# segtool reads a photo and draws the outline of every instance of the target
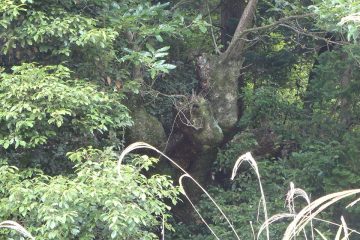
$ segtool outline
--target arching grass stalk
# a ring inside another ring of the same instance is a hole
[[[283,237],[283,240],[290,240],[294,238],[299,232],[303,230],[306,225],[318,214],[324,210],[328,207],[342,199],[355,195],[360,193],[360,189],[356,189],[352,190],[348,190],[329,194],[314,201],[309,205],[301,210],[294,219],[288,226]]]
[[[183,178],[186,177],[191,178],[190,175],[186,174],[184,174],[179,178],[179,182],[181,189],[182,192],[189,202],[195,211],[199,216],[200,218],[207,227],[211,232],[217,240],[221,240],[220,239],[208,224],[196,207],[189,197],[188,196],[185,191],[185,189],[182,182]],[[217,205],[215,201],[211,198],[210,198],[213,203],[220,209]]]
[[[225,214],[215,201],[205,189],[188,173],[182,167],[169,157],[162,152],[156,148],[146,143],[142,142],[136,142],[126,147],[120,155],[118,159],[117,168],[117,172],[120,177],[121,173],[121,168],[122,162],[125,156],[131,152],[137,149],[148,149],[152,150],[156,152],[167,159],[168,160],[184,173],[185,174],[181,176],[179,180],[181,187],[182,185],[182,178],[187,177],[193,181],[201,190],[209,198],[219,211],[227,222],[238,240],[240,240],[240,238],[236,232],[235,229],[233,225]],[[191,201],[185,191],[182,188],[182,192],[189,201],[192,206],[206,226],[207,226],[213,235],[218,239],[219,239],[217,236],[205,220]]]
[[[258,237],[260,236],[261,232],[263,232],[266,226],[268,226],[275,222],[283,219],[292,218],[295,220],[297,216],[295,209],[295,205],[294,202],[297,197],[302,197],[307,203],[309,208],[311,204],[310,198],[305,191],[299,188],[295,188],[293,183],[291,181],[290,185],[290,189],[286,196],[286,204],[289,210],[289,213],[283,213],[277,214],[269,218],[268,221],[263,224],[260,228],[258,233]],[[339,227],[336,235],[335,240],[339,239],[343,230],[345,236],[341,240],[348,239],[351,234],[354,233],[360,236],[360,232],[350,228],[348,228],[344,218],[341,216],[341,224],[339,224],[326,220],[314,217],[309,220],[311,225],[311,229],[312,239],[315,239],[313,224],[313,220],[326,223],[335,226]],[[314,229],[322,239],[327,240],[327,239],[318,229]],[[356,200],[347,205],[346,209],[347,208],[354,206],[360,199],[356,199]],[[293,228],[294,240],[297,233],[295,228],[294,230]],[[311,215],[311,209],[309,209],[309,215]],[[303,229],[304,233],[306,231]]]
[[[290,214],[294,214],[294,218],[296,215],[295,204],[295,200],[297,197],[301,197],[302,198],[306,201],[309,206],[311,202],[310,199],[310,198],[306,192],[303,189],[299,188],[295,188],[294,183],[292,182],[290,182],[290,189],[287,194],[286,197],[286,204],[288,207]],[[313,224],[312,220],[310,220],[311,238],[312,240],[316,239],[314,237]],[[305,238],[306,240],[307,238],[307,237],[305,229],[303,230]]]
[[[342,215],[341,218],[341,225],[338,225],[339,227],[334,239],[335,240],[349,240],[350,234],[352,233],[351,231],[349,235],[349,230],[345,221],[344,217]],[[325,236],[325,235],[321,233],[318,229],[315,229],[316,231],[320,236],[323,240],[328,240]],[[344,233],[344,237],[341,238],[341,235],[343,231]]]
[[[13,221],[4,221],[0,223],[0,228],[5,228],[14,230],[20,233],[24,236],[33,240],[35,240],[35,239],[24,227],[17,223]]]
[[[280,220],[288,218],[292,218],[296,216],[295,214],[287,213],[278,213],[280,214],[276,214],[271,217],[261,225],[258,232],[257,238],[258,240],[261,234],[266,228],[267,227],[271,225],[271,224]]]
[[[248,162],[255,172],[259,183],[259,186],[261,194],[261,199],[263,207],[265,222],[269,221],[268,220],[268,216],[266,202],[265,196],[262,185],[261,180],[261,179],[257,164],[250,152],[247,153],[239,157],[236,162],[233,168],[231,179],[232,181],[236,176],[237,172],[239,168],[243,162]],[[270,240],[269,228],[267,224],[265,227],[266,231],[267,239]]]
[[[343,216],[341,216],[341,220],[343,228],[342,226],[342,228],[344,233],[344,238],[343,236],[342,240],[349,240],[349,236],[350,236],[348,227],[347,226],[346,222]],[[340,240],[340,234],[339,236],[339,240]]]
[[[344,24],[349,22],[360,23],[360,12],[356,13],[354,13],[345,17],[343,17],[339,23],[339,25],[344,25]]]
[[[339,224],[326,220],[314,217],[313,220],[326,223],[332,225],[339,227],[343,226],[341,225],[343,224]],[[358,231],[347,227],[348,231],[349,231],[349,235],[352,235],[350,234],[354,233],[358,235],[360,235],[360,232]]]
[[[274,215],[268,219],[268,222],[263,223],[260,228],[259,231],[258,236],[265,230],[265,226],[268,225],[270,225],[280,220],[295,218],[296,216],[296,214],[286,213],[280,213],[275,215]],[[326,220],[315,217],[311,220],[321,222],[331,225],[341,228],[342,228],[344,223],[340,224],[336,223]],[[348,236],[349,236],[354,233],[358,235],[360,235],[360,232],[357,231],[353,229],[346,227],[348,232]],[[318,230],[315,228],[314,228],[317,233],[324,239],[326,239],[322,233]]]

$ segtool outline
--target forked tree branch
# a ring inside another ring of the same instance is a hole
[[[300,15],[295,15],[282,18],[277,21],[267,25],[258,27],[250,28],[253,21],[256,10],[257,0],[251,0],[246,7],[237,27],[237,28],[230,44],[226,51],[222,55],[222,61],[224,62],[238,58],[242,58],[241,57],[245,49],[246,37],[248,33],[267,30],[283,24],[290,21],[298,19],[312,17],[317,15],[313,13],[304,14]]]
[[[263,31],[264,30],[270,29],[277,26],[292,20],[300,19],[303,18],[314,17],[317,15],[313,13],[307,13],[309,14],[296,15],[280,18],[279,20],[267,25],[262,26],[258,27],[250,28],[245,30],[240,34],[240,38],[247,34],[251,32]]]

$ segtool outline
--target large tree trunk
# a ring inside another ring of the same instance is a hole
[[[187,107],[182,108],[177,120],[180,132],[183,136],[179,138],[180,140],[168,151],[169,155],[181,164],[200,184],[205,185],[211,181],[210,174],[211,167],[216,158],[218,147],[224,142],[224,136],[230,133],[234,128],[238,120],[239,114],[238,98],[239,88],[238,80],[243,62],[243,57],[246,35],[244,31],[252,26],[252,24],[257,4],[257,0],[249,0],[244,10],[242,11],[245,1],[228,0],[222,12],[225,15],[222,20],[227,22],[227,19],[239,16],[243,12],[230,42],[226,51],[219,55],[209,57],[200,59],[204,66],[199,67],[199,71],[205,71],[199,73],[201,85],[207,88],[206,94],[196,96],[192,96]],[[146,128],[141,128],[142,134],[148,136],[144,131],[152,132],[152,128],[146,130],[149,126],[144,122],[145,118],[141,117],[139,124],[145,124]],[[199,197],[199,192],[190,187],[190,197]],[[239,12],[229,11],[232,2],[236,5]],[[230,30],[226,29],[222,33],[228,37]],[[131,140],[147,140],[145,137],[141,138]],[[138,121],[135,114],[134,122]],[[146,113],[142,110],[142,117]]]
[[[182,142],[175,155],[178,158],[185,157],[189,157],[188,153],[192,152],[187,169],[192,176],[200,182],[200,184],[205,185],[211,181],[210,176],[211,167],[216,158],[218,147],[223,143],[226,136],[232,132],[237,123],[239,115],[238,97],[239,91],[239,86],[238,81],[240,74],[240,70],[242,66],[246,35],[244,31],[251,27],[256,9],[257,0],[250,0],[244,10],[233,37],[226,51],[218,56],[211,56],[206,59],[206,55],[201,56],[201,60],[202,66],[198,66],[198,71],[204,71],[198,74],[201,78],[199,81],[208,83],[203,85],[208,86],[208,90],[204,96],[193,97],[192,104],[188,109],[188,113],[184,113],[183,118],[180,122],[180,130],[184,133],[186,143]],[[198,196],[198,191],[190,191],[190,197],[194,197]],[[182,152],[185,154],[178,154]]]
[[[199,71],[207,71],[199,74],[203,79],[199,80],[208,82],[209,90],[204,96],[198,96],[191,99],[192,105],[187,107],[180,116],[179,127],[185,137],[179,143],[174,145],[175,153],[169,150],[179,161],[190,162],[187,169],[194,178],[199,180],[201,184],[206,184],[209,179],[211,166],[216,157],[216,150],[223,142],[224,136],[231,132],[236,125],[239,115],[238,97],[239,91],[238,79],[240,75],[240,70],[243,63],[243,58],[244,48],[246,43],[244,31],[252,26],[256,8],[257,0],[249,0],[245,8],[245,1],[241,0],[228,0],[223,2],[222,12],[223,16],[222,21],[226,21],[232,18],[236,18],[241,16],[227,49],[222,54],[215,56],[210,56],[208,60],[204,61],[205,66]],[[147,141],[161,147],[164,140],[162,127],[160,122],[149,116],[143,108],[139,108],[137,103],[133,115],[136,127],[130,130],[129,140],[134,141]],[[184,153],[193,152],[192,159],[188,160],[180,159],[182,151],[185,158],[189,155]],[[134,75],[140,79],[139,74],[139,69],[135,68]],[[231,33],[227,30],[222,32],[227,36]],[[154,127],[149,126],[150,122]],[[234,4],[234,8],[230,7]],[[150,139],[152,137],[157,139]]]
[[[236,61],[232,61],[220,62],[217,57],[212,63],[210,81],[211,89],[209,95],[209,100],[212,106],[214,115],[220,126],[225,134],[229,133],[233,129],[236,124],[238,120],[239,112],[238,103],[238,95],[239,91],[238,86],[238,79],[240,75],[240,70],[243,62],[242,58]]]

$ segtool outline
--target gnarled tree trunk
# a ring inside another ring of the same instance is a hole
[[[219,55],[213,56],[209,56],[208,59],[201,59],[205,66],[200,67],[198,70],[208,72],[200,72],[197,76],[203,76],[199,80],[207,88],[206,94],[192,97],[190,106],[179,115],[179,128],[183,135],[178,142],[169,152],[169,156],[183,164],[188,172],[204,186],[210,181],[210,173],[211,167],[216,158],[217,149],[224,142],[224,137],[232,131],[236,125],[239,115],[238,99],[239,87],[238,81],[243,61],[243,57],[246,41],[246,30],[252,26],[257,4],[257,0],[249,0],[246,5],[244,0],[241,1],[229,0],[223,8],[222,14],[226,14],[222,20],[225,21],[230,18],[237,17],[233,10],[229,14],[230,4],[235,3],[239,12],[238,16],[241,17],[226,50]],[[198,192],[195,189],[190,196],[199,196]],[[226,36],[223,41],[228,37],[229,31],[225,29],[223,32]],[[146,138],[139,138],[131,140],[146,140]],[[139,121],[135,117],[134,122]],[[143,127],[141,131],[147,131]],[[192,158],[186,160],[180,158]],[[142,124],[143,120],[138,123]]]

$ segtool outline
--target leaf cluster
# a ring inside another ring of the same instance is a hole
[[[85,134],[90,136],[95,134],[123,128],[132,124],[127,109],[121,102],[123,97],[121,94],[113,95],[99,91],[95,85],[81,80],[72,80],[70,75],[71,73],[69,69],[63,66],[50,66],[40,67],[33,64],[22,64],[24,65],[13,67],[13,73],[2,73],[0,77],[1,79],[0,90],[0,102],[2,106],[0,113],[1,130],[0,131],[0,145],[6,149],[12,146],[16,147],[31,148],[45,144],[56,137],[59,133],[66,131],[78,136]]]
[[[30,169],[23,171],[5,164],[0,167],[0,179],[3,184],[0,193],[0,219],[11,218],[24,224],[37,239],[158,239],[154,233],[161,227],[162,221],[168,221],[170,206],[163,202],[168,199],[174,205],[177,201],[177,196],[179,192],[168,177],[157,175],[147,177],[142,174],[142,170],[147,169],[155,163],[156,159],[134,156],[130,162],[122,167],[120,176],[116,170],[116,160],[117,156],[111,148],[101,150],[90,148],[85,148],[68,154],[69,158],[76,163],[74,174],[69,176],[58,176],[52,177],[45,175],[40,171]],[[165,227],[171,229],[170,225],[166,224]],[[14,235],[9,235],[16,239]]]

